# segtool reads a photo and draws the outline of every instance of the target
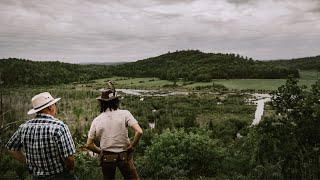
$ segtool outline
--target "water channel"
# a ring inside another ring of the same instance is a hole
[[[257,105],[255,113],[255,117],[251,125],[251,126],[256,125],[260,122],[263,115],[264,110],[264,106],[266,102],[271,101],[271,95],[267,94],[251,94],[251,95],[257,99],[254,101],[253,102]]]
[[[267,94],[262,94],[255,93],[251,94],[248,94],[252,96],[253,97],[249,99],[248,102],[253,103],[257,105],[255,113],[255,116],[251,125],[251,126],[259,124],[263,115],[264,110],[264,106],[266,102],[271,101],[271,95]],[[144,101],[143,100],[143,95],[144,96],[159,96],[178,95],[187,95],[190,93],[188,92],[169,91],[151,90],[146,90],[128,89],[117,89],[118,92],[123,92],[121,93],[133,95],[140,96],[142,97],[140,100]],[[153,124],[149,124],[151,128],[154,128],[155,126],[154,122]]]

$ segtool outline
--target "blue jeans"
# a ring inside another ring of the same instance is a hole
[[[51,180],[78,180],[78,179],[74,173],[64,172],[63,173],[55,174],[56,175],[44,176],[34,176],[34,174],[32,179],[35,180],[48,180],[46,179]]]

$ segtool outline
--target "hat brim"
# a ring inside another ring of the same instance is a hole
[[[45,109],[45,108],[50,106],[54,104],[60,100],[62,98],[57,98],[55,99],[51,102],[40,108],[35,110],[36,109],[32,109],[27,112],[28,115],[33,114],[42,110]]]
[[[113,100],[118,98],[120,96],[112,97],[108,99],[101,98],[101,96],[100,96],[95,99],[103,101],[108,101]]]

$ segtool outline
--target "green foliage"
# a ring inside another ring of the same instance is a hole
[[[320,107],[319,109],[320,101],[320,96],[319,92],[320,86],[320,81],[318,80],[312,87],[311,92],[307,92],[302,90],[302,88],[297,85],[297,81],[290,77],[285,86],[280,87],[279,90],[274,94],[276,95],[273,101],[277,111],[286,117],[283,117],[299,128],[296,129],[294,133],[296,133],[298,139],[306,145],[314,147],[315,146],[319,146],[320,144],[318,140],[320,137],[320,133],[317,128],[320,124],[319,117],[320,119]]]
[[[219,92],[227,91],[228,90],[225,86],[221,84],[217,84],[213,83],[212,85],[201,86],[197,86],[193,89],[200,90],[207,90]]]
[[[8,141],[9,137],[13,132],[11,128],[14,127],[13,124],[9,123],[5,123],[2,127],[0,127],[0,175],[0,179],[5,178],[9,178],[7,179],[14,177],[17,179],[23,179],[27,178],[28,174],[29,174],[28,169],[25,165],[22,164],[17,161],[13,161],[11,156],[10,158],[6,148],[5,147],[6,142]]]
[[[182,129],[179,130],[166,130],[161,134],[152,139],[152,145],[146,149],[145,155],[138,162],[138,166],[141,171],[142,178],[163,179],[176,179],[201,177],[214,177],[219,170],[225,150],[219,146],[217,140],[210,139],[208,135],[204,134],[187,133]]]
[[[250,131],[247,136],[240,140],[240,142],[233,144],[233,149],[229,149],[230,157],[229,159],[230,163],[228,169],[234,169],[229,176],[240,177],[248,177],[256,179],[320,179],[320,151],[319,153],[320,145],[319,141],[320,135],[319,129],[320,123],[319,119],[320,112],[319,103],[320,95],[319,97],[320,81],[313,85],[311,92],[305,91],[297,85],[297,80],[290,76],[285,85],[278,88],[278,91],[274,92],[272,104],[275,109],[281,116],[266,118]],[[241,168],[233,165],[235,161]]]
[[[101,78],[110,77],[111,75],[109,70],[109,66],[99,65],[84,65],[63,63],[58,61],[52,62],[38,62],[22,59],[10,58],[8,59],[0,59],[0,72],[5,85],[15,86],[20,85],[43,85],[62,84],[76,82],[87,82],[90,80]]]
[[[231,118],[225,121],[223,122],[225,123],[214,123],[214,125],[211,121],[209,125],[208,124],[209,130],[211,130],[212,131],[211,136],[211,138],[219,139],[223,142],[227,144],[228,143],[233,142],[233,141],[236,137],[237,133],[240,133],[240,131],[242,135],[245,135],[246,133],[246,128],[244,127],[247,127],[249,123],[248,122],[244,120]]]
[[[76,155],[76,162],[75,169],[75,173],[79,179],[84,179],[82,180],[91,179],[102,179],[102,174],[101,169],[99,163],[99,157],[92,157],[85,154],[83,154],[80,152],[79,151]]]
[[[112,71],[114,75],[120,76],[139,77],[155,77],[168,80],[175,80],[182,79],[185,81],[190,81],[207,82],[213,79],[232,79],[241,78],[270,79],[285,78],[290,74],[294,74],[295,77],[299,77],[299,73],[296,69],[279,68],[268,63],[250,60],[244,58],[233,54],[209,53],[204,53],[197,50],[189,50],[187,51],[180,51],[164,54],[157,57],[150,58],[131,63],[115,66]]]
[[[320,70],[320,56],[315,56],[313,57],[307,57],[294,59],[288,60],[277,60],[269,61],[268,63],[278,66],[283,67],[287,67],[293,69],[310,70],[315,70],[313,69]]]
[[[291,76],[274,94],[273,101],[267,108],[276,114],[262,120],[258,126],[248,127],[254,116],[255,106],[246,104],[247,95],[241,94],[212,94],[212,88],[211,84],[188,95],[184,95],[144,97],[144,101],[140,101],[140,96],[124,95],[121,101],[120,109],[128,109],[139,122],[144,131],[143,136],[134,154],[138,171],[143,179],[204,179],[208,178],[217,179],[320,179],[319,171],[320,153],[319,141],[320,137],[320,103],[320,81],[316,82],[309,91],[299,86],[299,82]],[[98,104],[95,99],[100,93],[96,90],[66,86],[55,87],[20,89],[8,89],[4,95],[5,124],[13,123],[6,130],[0,129],[2,147],[23,120],[31,118],[25,114],[30,108],[30,100],[34,94],[44,91],[49,91],[56,97],[62,97],[58,104],[59,111],[58,118],[64,121],[69,126],[76,144],[81,145],[85,143],[86,135],[89,129],[91,121],[99,114]],[[82,180],[90,177],[101,178],[101,170],[96,159],[77,152],[76,159],[76,173]],[[0,169],[1,177],[16,178],[18,174],[22,177],[26,176],[27,171],[17,166],[17,162],[12,161],[3,147],[0,151]],[[150,129],[148,125],[149,122],[156,122],[156,129]],[[239,131],[243,137],[235,138]],[[133,135],[133,131],[129,131],[131,137]]]
[[[269,62],[257,61],[233,54],[211,53],[204,53],[198,50],[188,50],[186,51],[178,51],[161,55],[157,57],[150,58],[130,63],[112,66],[108,65],[84,65],[63,63],[58,61],[38,62],[22,59],[11,58],[5,59],[0,59],[0,73],[2,73],[3,79],[5,84],[10,84],[10,86],[27,85],[50,85],[72,83],[72,82],[85,83],[90,82],[91,80],[109,77],[113,75],[132,77],[156,77],[162,79],[170,80],[174,81],[178,80],[188,81],[209,82],[213,79],[272,79],[287,78],[288,75],[293,74],[295,78],[300,76],[298,69],[302,68],[307,69],[319,69],[317,61],[319,57],[311,58],[310,63],[306,63],[302,60],[293,60],[289,63],[294,64],[288,68],[282,64],[289,62],[276,61]],[[165,86],[177,87],[169,84]],[[140,84],[144,83],[142,80]]]

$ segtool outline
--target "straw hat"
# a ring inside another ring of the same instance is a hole
[[[26,113],[28,114],[32,114],[42,110],[43,109],[50,106],[50,105],[54,104],[62,98],[58,98],[54,99],[51,95],[51,94],[47,92],[44,92],[34,96],[31,101],[32,101],[33,109],[30,110]]]
[[[108,101],[118,98],[117,94],[116,96],[116,91],[114,86],[112,82],[110,81],[107,82],[107,87],[100,90],[101,92],[101,96],[100,96],[95,99],[103,101]]]

